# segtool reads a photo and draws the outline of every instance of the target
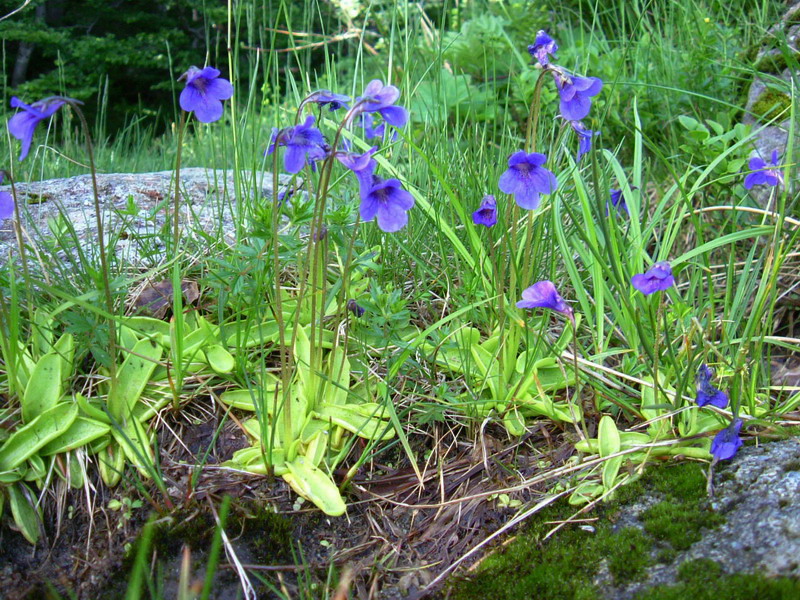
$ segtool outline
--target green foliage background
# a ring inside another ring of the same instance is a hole
[[[134,116],[173,115],[177,77],[192,65],[213,64],[229,76],[228,56],[226,43],[228,3],[224,0],[34,0],[14,15],[0,21],[0,37],[3,41],[2,64],[2,84],[6,104],[12,94],[30,102],[51,95],[65,95],[84,101],[90,114],[107,103],[110,109],[107,119],[108,130],[113,132]],[[336,7],[329,5],[327,14],[322,10],[303,19],[298,14],[304,6],[273,0],[232,2],[238,47],[232,49],[240,84],[247,84],[256,51],[247,48],[268,47],[284,48],[291,39],[285,35],[271,41],[267,28],[280,19],[310,26],[306,30],[323,31],[337,26]],[[32,51],[24,74],[15,76],[15,67],[25,46]],[[0,0],[0,17],[20,8],[21,0]]]

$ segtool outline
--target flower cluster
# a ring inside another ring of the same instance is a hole
[[[342,141],[341,148],[331,148],[319,128],[313,115],[308,115],[303,123],[281,129],[274,128],[265,156],[273,154],[279,146],[285,148],[283,160],[285,170],[292,174],[298,173],[306,166],[316,170],[316,164],[329,158],[331,154],[355,175],[359,185],[360,204],[359,213],[362,221],[376,220],[379,228],[385,232],[395,232],[405,227],[408,221],[407,213],[415,204],[412,194],[402,188],[401,182],[397,178],[384,179],[375,174],[377,163],[373,157],[378,148],[374,146],[362,154],[352,153],[350,141]],[[363,128],[366,139],[386,136],[387,126],[402,127],[408,122],[408,112],[401,106],[395,105],[401,93],[395,86],[385,85],[379,80],[373,80],[367,84],[362,95],[351,102],[349,97],[324,90],[313,92],[300,103],[300,110],[308,104],[313,103],[332,112],[344,108],[349,109],[343,121],[345,125],[354,124]],[[375,127],[375,115],[383,120]]]
[[[544,31],[539,31],[533,44],[528,47],[528,51],[541,68],[553,75],[559,96],[559,105],[561,117],[567,121],[578,137],[579,145],[577,156],[578,161],[591,150],[593,137],[599,133],[589,129],[581,122],[589,113],[591,106],[591,98],[598,95],[604,83],[598,78],[594,77],[585,78],[571,75],[561,67],[552,64],[550,60],[558,49],[556,42]],[[535,210],[539,206],[540,196],[553,193],[558,187],[557,180],[554,174],[544,167],[548,157],[539,153],[528,153],[522,150],[511,155],[508,160],[508,169],[500,176],[499,187],[505,194],[513,195],[517,205],[524,209]]]
[[[361,201],[360,208],[360,218],[364,221],[370,221],[376,218],[378,226],[383,232],[395,232],[403,228],[407,224],[408,218],[407,211],[411,209],[415,203],[413,196],[402,188],[401,182],[394,178],[385,180],[373,174],[378,163],[371,156],[377,151],[377,147],[372,147],[366,153],[359,155],[345,152],[337,153],[336,158],[346,167],[351,170],[358,180]]]
[[[588,116],[591,108],[592,98],[599,94],[603,86],[603,81],[596,77],[581,77],[571,74],[563,68],[550,62],[550,55],[555,58],[555,53],[558,49],[558,44],[543,30],[537,33],[534,43],[528,46],[528,51],[542,69],[551,73],[554,79],[559,98],[560,116],[567,121],[578,136],[579,146],[577,156],[578,161],[590,151],[593,136],[600,134],[587,128],[581,121]]]

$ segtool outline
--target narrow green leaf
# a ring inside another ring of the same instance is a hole
[[[95,420],[78,416],[67,431],[41,448],[39,452],[40,456],[47,456],[61,453],[77,449],[101,437],[110,431],[110,425]]]
[[[609,415],[604,415],[601,419],[598,428],[598,433],[599,455],[605,457],[619,452],[621,445],[619,432],[613,419]]]
[[[146,338],[137,343],[125,360],[117,375],[117,385],[109,396],[108,405],[109,411],[116,420],[124,422],[141,395],[163,353],[162,346]]]
[[[326,514],[330,516],[340,516],[346,511],[346,507],[337,487],[333,481],[324,472],[310,464],[304,457],[301,456],[286,464],[289,472],[283,475],[284,480],[301,496],[312,502]]]
[[[28,423],[46,411],[55,406],[60,397],[62,380],[61,376],[62,358],[51,351],[37,361],[27,385],[22,400],[22,413],[23,421]]]
[[[23,426],[13,433],[0,449],[0,471],[9,471],[20,465],[49,442],[67,431],[79,414],[77,406],[65,403],[61,403],[43,413],[28,424]]]
[[[13,519],[19,528],[21,533],[30,543],[35,545],[38,541],[40,532],[40,523],[39,516],[33,504],[33,495],[27,485],[19,483],[8,487],[9,503]]]

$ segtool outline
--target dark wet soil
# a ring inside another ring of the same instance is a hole
[[[0,597],[10,600],[30,600],[46,598],[114,599],[123,597],[132,570],[138,536],[148,518],[156,520],[150,558],[154,596],[148,593],[143,597],[176,598],[182,564],[189,567],[189,589],[201,589],[220,505],[226,494],[234,499],[224,531],[258,598],[277,598],[276,589],[297,598],[299,588],[332,594],[338,579],[345,572],[352,573],[351,597],[392,599],[412,597],[446,566],[496,529],[515,513],[482,496],[460,503],[438,505],[443,500],[477,495],[515,483],[536,471],[544,457],[550,465],[567,459],[571,445],[559,441],[562,432],[536,428],[524,443],[513,446],[496,431],[485,431],[482,445],[464,441],[464,433],[443,428],[437,436],[410,438],[417,456],[432,456],[424,470],[422,487],[399,446],[384,451],[375,461],[365,465],[348,489],[349,512],[343,517],[330,519],[307,503],[300,505],[284,481],[213,468],[248,443],[232,420],[220,427],[219,416],[184,411],[177,420],[170,417],[158,439],[166,494],[151,484],[143,490],[125,481],[110,492],[95,476],[92,513],[87,508],[84,490],[67,490],[63,506],[74,507],[57,532],[55,502],[47,502],[45,537],[34,550],[20,534],[5,526],[0,529]],[[244,597],[241,580],[222,549],[211,598],[226,599]],[[107,509],[110,499],[142,501],[130,511]],[[512,500],[528,501],[543,490],[531,489],[511,493]],[[540,448],[551,447],[549,458]]]

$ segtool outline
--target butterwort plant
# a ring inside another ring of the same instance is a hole
[[[182,111],[180,124],[178,128],[178,135],[175,168],[175,187],[173,207],[173,250],[176,255],[179,247],[180,174],[183,139],[186,122],[186,114],[193,114],[197,121],[208,124],[218,121],[223,115],[223,101],[232,98],[234,90],[230,80],[221,77],[221,71],[209,65],[202,68],[191,66],[177,80],[185,83],[185,88],[180,92],[179,101]]]
[[[284,158],[284,167],[287,172],[293,174],[299,173],[306,164],[314,168],[317,161],[323,161],[327,156],[327,146],[323,134],[315,125],[315,119],[314,115],[309,115],[303,124],[281,129],[274,128],[269,146],[265,154],[270,155],[274,152],[276,147],[285,147]]]
[[[478,209],[472,213],[472,218],[475,225],[482,225],[488,228],[493,227],[497,222],[497,206],[495,198],[493,195],[485,195]]]
[[[293,176],[303,173],[303,178],[316,183],[306,187],[314,190],[313,213],[302,267],[294,298],[297,308],[293,315],[292,332],[301,329],[300,314],[311,314],[308,344],[310,351],[307,365],[292,365],[297,335],[288,336],[289,324],[284,322],[282,272],[277,234],[272,236],[272,246],[275,314],[279,335],[283,440],[293,440],[296,422],[305,418],[306,414],[294,415],[290,394],[294,375],[301,367],[315,372],[326,372],[321,343],[327,323],[328,306],[334,296],[327,293],[329,265],[338,263],[338,256],[344,255],[337,297],[339,318],[346,320],[348,311],[356,318],[365,317],[365,309],[350,294],[349,276],[355,242],[361,223],[375,221],[380,230],[387,233],[396,233],[408,225],[408,213],[415,204],[414,198],[397,177],[381,177],[374,156],[380,151],[378,145],[361,152],[354,151],[355,147],[361,145],[360,134],[368,138],[386,133],[389,127],[403,127],[408,121],[408,111],[398,104],[401,94],[398,88],[376,79],[367,84],[362,94],[354,100],[330,90],[311,91],[300,103],[292,126],[274,127],[265,155],[272,157],[273,188],[278,191],[278,162],[282,153],[284,170]],[[358,188],[359,205],[347,248],[332,261],[328,255],[332,236],[326,236],[326,211],[334,166],[338,162],[354,175]],[[277,229],[282,204],[276,202],[272,208],[273,229]],[[317,120],[313,114],[304,114],[312,107],[329,110],[326,118]],[[336,128],[327,129],[335,117],[340,117]],[[342,361],[346,355],[347,335],[339,342],[345,346]]]
[[[11,108],[21,109],[8,120],[8,130],[10,134],[21,142],[21,150],[18,161],[23,161],[28,155],[36,128],[43,121],[47,120],[69,101],[76,104],[78,101],[57,96],[46,98],[28,105],[14,95],[10,101]]]
[[[61,96],[51,96],[28,105],[16,96],[11,98],[11,107],[19,110],[8,120],[7,127],[10,134],[21,141],[20,161],[24,160],[28,155],[35,131],[38,125],[51,117],[64,106],[69,106],[78,117],[84,137],[92,184],[99,255],[101,266],[100,271],[108,316],[108,347],[110,359],[108,366],[112,391],[116,388],[116,327],[114,302],[111,289],[104,237],[103,221],[96,176],[93,145],[89,126],[81,108],[82,102],[72,98]],[[18,203],[12,198],[16,217],[15,222],[21,259],[27,276],[27,265],[21,234],[21,227]]]
[[[543,280],[538,282],[527,288],[522,293],[522,299],[516,303],[517,308],[529,309],[538,308],[543,308],[548,309],[566,316],[569,320],[574,322],[574,316],[572,308],[567,304],[558,292],[553,283],[548,280]]]
[[[583,419],[582,412],[574,410],[573,403],[579,399],[580,375],[578,363],[577,334],[577,325],[573,310],[559,293],[551,280],[541,280],[522,291],[522,299],[516,303],[516,308],[527,309],[543,308],[551,310],[564,316],[570,321],[572,328],[573,355],[575,375],[575,389],[571,395],[570,410],[574,422],[576,422],[576,415],[580,414],[584,437],[589,437]]]
[[[528,210],[535,210],[540,205],[540,196],[552,194],[558,187],[557,177],[543,166],[547,160],[546,155],[539,153],[527,153],[522,150],[511,155],[508,160],[508,169],[501,175],[498,185],[501,191],[513,196],[517,205],[521,208]]]

